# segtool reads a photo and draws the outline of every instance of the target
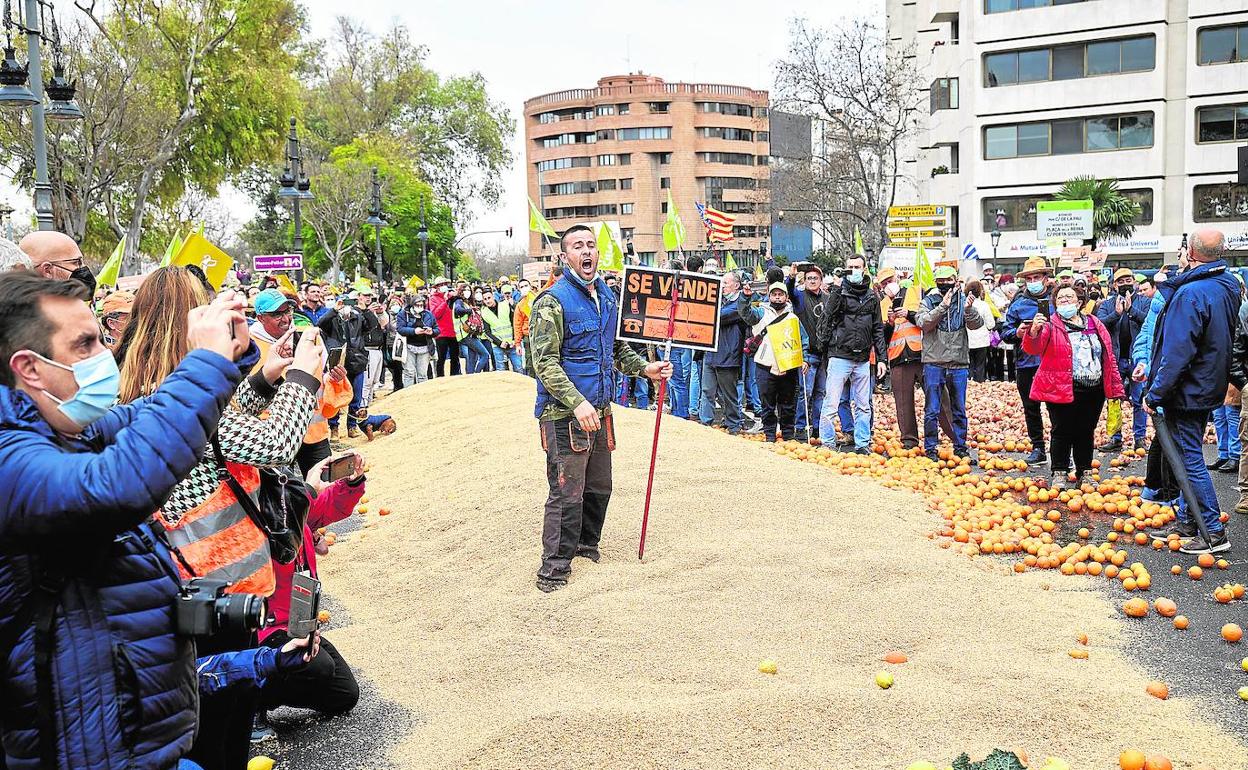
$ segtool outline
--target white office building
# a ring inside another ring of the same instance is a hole
[[[1248,143],[1248,3],[1244,0],[887,0],[889,38],[900,51],[910,45],[927,98],[914,148],[907,148],[907,202],[954,206],[949,253],[958,255],[971,243],[984,259],[993,259],[992,230],[999,229],[998,272],[1015,268],[1029,255],[1045,251],[1035,234],[1035,205],[1077,174],[1113,177],[1143,208],[1133,239],[1107,244],[1108,265],[1155,266],[1178,250],[1183,234],[1208,224],[1224,230],[1238,264],[1248,264],[1248,186],[1236,184],[1237,148]]]

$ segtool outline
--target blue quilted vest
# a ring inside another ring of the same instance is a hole
[[[610,401],[613,393],[614,341],[617,322],[617,299],[601,278],[596,279],[594,284],[601,310],[596,305],[587,288],[566,273],[546,292],[559,302],[563,310],[563,338],[560,354],[561,366],[568,377],[581,394],[596,408],[602,410]],[[556,402],[538,378],[535,416],[540,417],[546,406]]]

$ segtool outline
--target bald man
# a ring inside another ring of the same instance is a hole
[[[1183,543],[1181,552],[1190,554],[1221,553],[1231,548],[1221,520],[1218,500],[1203,454],[1205,427],[1212,409],[1222,404],[1227,391],[1231,351],[1239,302],[1239,285],[1223,261],[1224,234],[1209,227],[1192,234],[1189,253],[1180,254],[1180,273],[1160,286],[1168,301],[1156,321],[1152,362],[1143,399],[1145,411],[1163,421],[1176,442],[1197,499],[1181,501],[1174,530]],[[1203,518],[1209,535],[1208,540],[1199,533],[1194,518],[1197,514]]]
[[[33,270],[48,278],[57,280],[76,279],[88,287],[90,296],[94,294],[96,282],[90,268],[85,265],[81,251],[77,243],[68,235],[54,231],[35,231],[25,236],[19,243],[19,247],[31,260]]]

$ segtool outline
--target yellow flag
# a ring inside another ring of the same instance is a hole
[[[368,279],[361,277],[356,280],[352,287],[352,290],[361,293],[372,291],[372,283]]]
[[[234,262],[231,256],[197,233],[191,233],[187,237],[176,254],[170,261],[171,265],[178,266],[197,265],[203,270],[209,281],[216,290],[220,289]]]
[[[766,277],[760,264],[756,264],[754,270],[754,276],[755,280],[762,280]]]
[[[290,293],[297,294],[296,288],[288,276],[284,274],[278,274],[275,279],[280,287]]]
[[[413,290],[417,289],[425,285],[425,282],[418,276],[413,276],[407,281],[406,288]]]
[[[558,239],[557,233],[544,217],[530,198],[528,201],[530,210],[529,221],[529,231],[538,232],[544,234],[553,239]]]
[[[767,326],[766,333],[776,359],[776,367],[783,372],[799,367],[803,362],[802,348],[798,318],[791,313],[785,320]]]
[[[854,240],[854,254],[858,256],[865,256],[865,250],[860,231],[857,225],[855,225],[853,234]]]
[[[597,238],[599,256],[599,270],[617,272],[623,271],[623,253],[619,246],[616,242],[607,223],[601,222]]]
[[[662,233],[665,251],[670,252],[678,251],[683,244],[685,237],[685,228],[680,218],[669,188],[667,206],[667,217],[662,229]]]
[[[109,258],[101,268],[97,277],[97,283],[100,285],[115,286],[117,282],[127,239],[125,235],[116,246]]]
[[[734,271],[738,269],[737,265],[735,261],[731,252],[729,251],[727,254],[725,264],[725,269],[730,271]]]
[[[1001,319],[1003,316],[993,300],[991,296],[991,292],[985,291],[984,294],[984,300],[988,305],[995,319]]]
[[[179,233],[176,232],[167,245],[167,247],[159,266],[164,267],[175,263],[172,261],[179,252],[184,244]]]

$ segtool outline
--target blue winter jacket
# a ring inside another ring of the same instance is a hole
[[[1167,281],[1173,292],[1157,319],[1151,366],[1145,397],[1147,403],[1183,410],[1209,410],[1221,405],[1224,401],[1228,384],[1230,359],[1239,302],[1239,284],[1229,272],[1223,260],[1199,265]]]
[[[1122,350],[1122,339],[1124,331],[1132,342],[1136,339],[1148,315],[1152,300],[1137,291],[1132,295],[1131,304],[1120,316],[1117,310],[1117,295],[1106,298],[1097,305],[1094,314],[1105,326],[1113,344],[1115,357],[1118,358],[1120,371],[1129,369],[1131,356],[1130,345]]]
[[[1131,352],[1131,361],[1132,369],[1141,364],[1145,365],[1145,372],[1151,366],[1152,348],[1156,325],[1156,320],[1165,306],[1167,297],[1171,290],[1167,284],[1160,284],[1151,301],[1149,311],[1134,341]]]
[[[704,359],[705,365],[717,368],[740,368],[742,364],[744,343],[750,329],[761,317],[761,312],[751,306],[750,299],[739,291],[735,297],[729,298],[721,306],[719,312],[719,336],[717,348],[712,352],[707,352]]]
[[[403,335],[410,344],[426,345],[439,335],[439,327],[432,313],[427,309],[417,313],[413,306],[407,306],[400,310],[396,316],[395,324],[397,333]],[[417,335],[415,329],[428,327],[432,330],[432,334],[428,335],[423,334]]]
[[[1003,341],[1014,346],[1016,369],[1039,368],[1040,357],[1024,352],[1018,330],[1022,324],[1031,322],[1040,309],[1039,302],[1050,304],[1050,294],[1046,292],[1044,296],[1037,298],[1029,294],[1025,288],[1018,293],[1005,311],[1005,317],[999,332]],[[1047,318],[1053,311],[1050,306],[1044,314]]]
[[[33,623],[28,619],[34,576],[46,573],[42,563],[63,574],[54,620],[52,674],[58,767],[76,770],[173,767],[192,744],[197,715],[195,656],[192,640],[174,635],[173,602],[180,583],[170,556],[145,522],[198,462],[226,404],[242,377],[239,365],[215,353],[198,350],[192,352],[145,402],[115,407],[80,436],[68,438],[55,434],[25,393],[0,385],[0,610],[0,628],[20,629],[12,649],[0,650],[0,733],[7,770],[34,770],[40,767],[34,665]]]

